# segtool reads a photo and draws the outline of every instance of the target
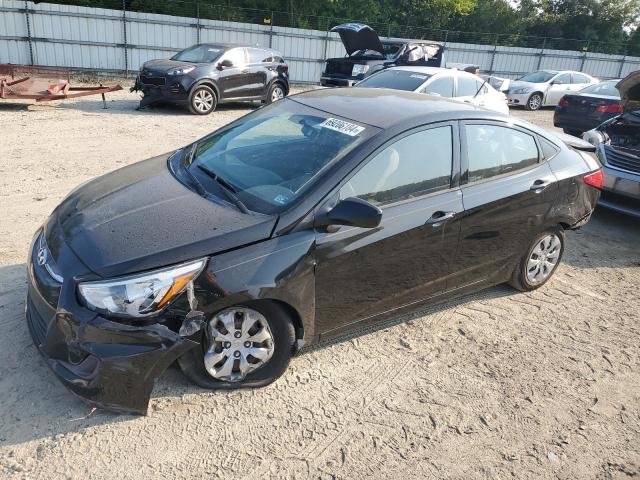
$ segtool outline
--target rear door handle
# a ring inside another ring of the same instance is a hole
[[[443,223],[452,218],[457,214],[453,211],[443,212],[445,211],[437,211],[427,220],[426,224],[430,225],[434,228],[440,227]]]
[[[532,185],[531,184],[530,190],[536,192],[534,193],[539,193],[541,192],[549,186],[552,182],[548,180],[537,179]]]

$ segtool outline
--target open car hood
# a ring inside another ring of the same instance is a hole
[[[616,87],[620,93],[621,99],[624,107],[624,111],[635,111],[640,109],[640,71],[636,71],[631,73],[616,84]]]
[[[383,46],[377,33],[372,28],[367,25],[355,23],[346,23],[332,27],[331,32],[337,32],[340,36],[342,42],[349,56],[359,50],[371,50],[379,52],[383,55]]]

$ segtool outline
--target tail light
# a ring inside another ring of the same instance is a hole
[[[604,185],[604,176],[602,168],[584,176],[583,179],[584,183],[598,189],[602,189]]]
[[[565,95],[560,100],[558,105],[562,108],[567,108],[569,105],[569,103]]]
[[[621,103],[614,103],[612,104],[602,105],[596,108],[596,112],[603,113],[622,113],[623,109],[623,107]]]

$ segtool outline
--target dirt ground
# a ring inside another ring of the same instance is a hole
[[[147,418],[92,410],[67,392],[47,369],[30,338],[23,314],[26,291],[25,262],[30,237],[60,200],[75,186],[100,174],[183,145],[249,111],[246,105],[225,106],[209,117],[196,117],[173,107],[136,112],[137,97],[125,91],[110,94],[106,111],[97,97],[46,105],[0,104],[0,465],[1,478],[94,478],[98,479],[217,478],[492,478],[580,478],[619,479],[640,476],[640,222],[602,209],[582,231],[568,234],[564,261],[551,283],[528,295],[503,287],[404,318],[375,332],[296,357],[284,377],[265,389],[232,393],[209,392],[189,384],[176,367],[169,369],[156,386]],[[512,112],[550,128],[552,110],[535,112]]]

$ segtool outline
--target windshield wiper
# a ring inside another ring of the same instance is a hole
[[[237,195],[237,190],[228,182],[224,179],[220,177],[217,173],[201,164],[198,164],[197,167],[199,169],[208,176],[218,183],[218,184],[227,197],[229,199],[235,204],[242,213],[249,214],[250,212],[246,206],[240,199]]]

